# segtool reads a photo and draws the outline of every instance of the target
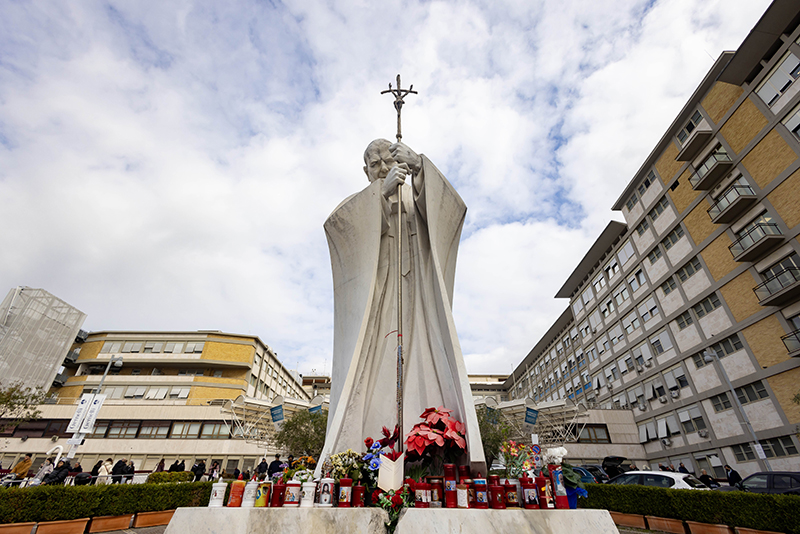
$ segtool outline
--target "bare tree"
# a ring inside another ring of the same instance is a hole
[[[44,391],[40,388],[35,388],[26,387],[21,381],[5,386],[0,385],[0,430],[5,430],[18,425],[24,422],[37,419],[42,415],[38,405],[43,404],[45,397]]]

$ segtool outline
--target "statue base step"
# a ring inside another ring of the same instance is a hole
[[[178,508],[164,534],[293,534],[297,533],[320,534],[346,533],[351,534],[387,534],[384,524],[388,519],[388,513],[378,508]],[[529,532],[539,534],[563,534],[579,532],[590,532],[594,534],[619,534],[608,511],[588,509],[570,510],[540,510],[418,509],[410,508],[403,513],[397,525],[396,534],[448,534],[454,532],[462,534],[506,534],[516,532]]]

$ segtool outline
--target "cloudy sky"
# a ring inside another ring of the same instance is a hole
[[[218,330],[259,335],[287,366],[305,373],[330,371],[332,342],[332,282],[323,222],[339,201],[367,185],[360,158],[370,139],[394,136],[395,116],[389,96],[379,94],[398,73],[420,93],[407,99],[403,113],[404,141],[438,165],[469,205],[457,268],[454,313],[469,373],[510,373],[567,305],[553,296],[608,221],[622,217],[609,209],[722,50],[735,50],[769,4],[767,0],[334,1],[13,1],[0,2],[0,294],[17,285],[44,288],[88,314],[85,330]]]

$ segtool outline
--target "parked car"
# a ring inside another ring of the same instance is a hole
[[[744,491],[756,493],[791,494],[796,495],[800,495],[800,472],[780,471],[774,472],[761,472],[755,473],[743,479],[741,486]],[[740,489],[736,487],[727,486],[723,486],[714,490],[717,491],[734,491]]]
[[[580,477],[580,481],[583,483],[597,483],[597,481],[593,474],[588,470],[582,467],[573,466],[572,468]]]
[[[640,485],[665,488],[678,489],[688,489],[709,490],[709,488],[699,480],[690,474],[655,471],[631,471],[617,476],[611,479],[607,484],[634,485]]]
[[[581,468],[585,469],[591,473],[595,478],[598,483],[604,483],[608,482],[610,478],[607,473],[603,470],[602,466],[597,464],[585,464],[580,466]]]

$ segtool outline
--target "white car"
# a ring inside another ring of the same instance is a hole
[[[675,472],[653,471],[630,471],[609,480],[608,484],[639,485],[662,488],[679,489],[709,490],[709,488],[699,480],[690,474]]]

